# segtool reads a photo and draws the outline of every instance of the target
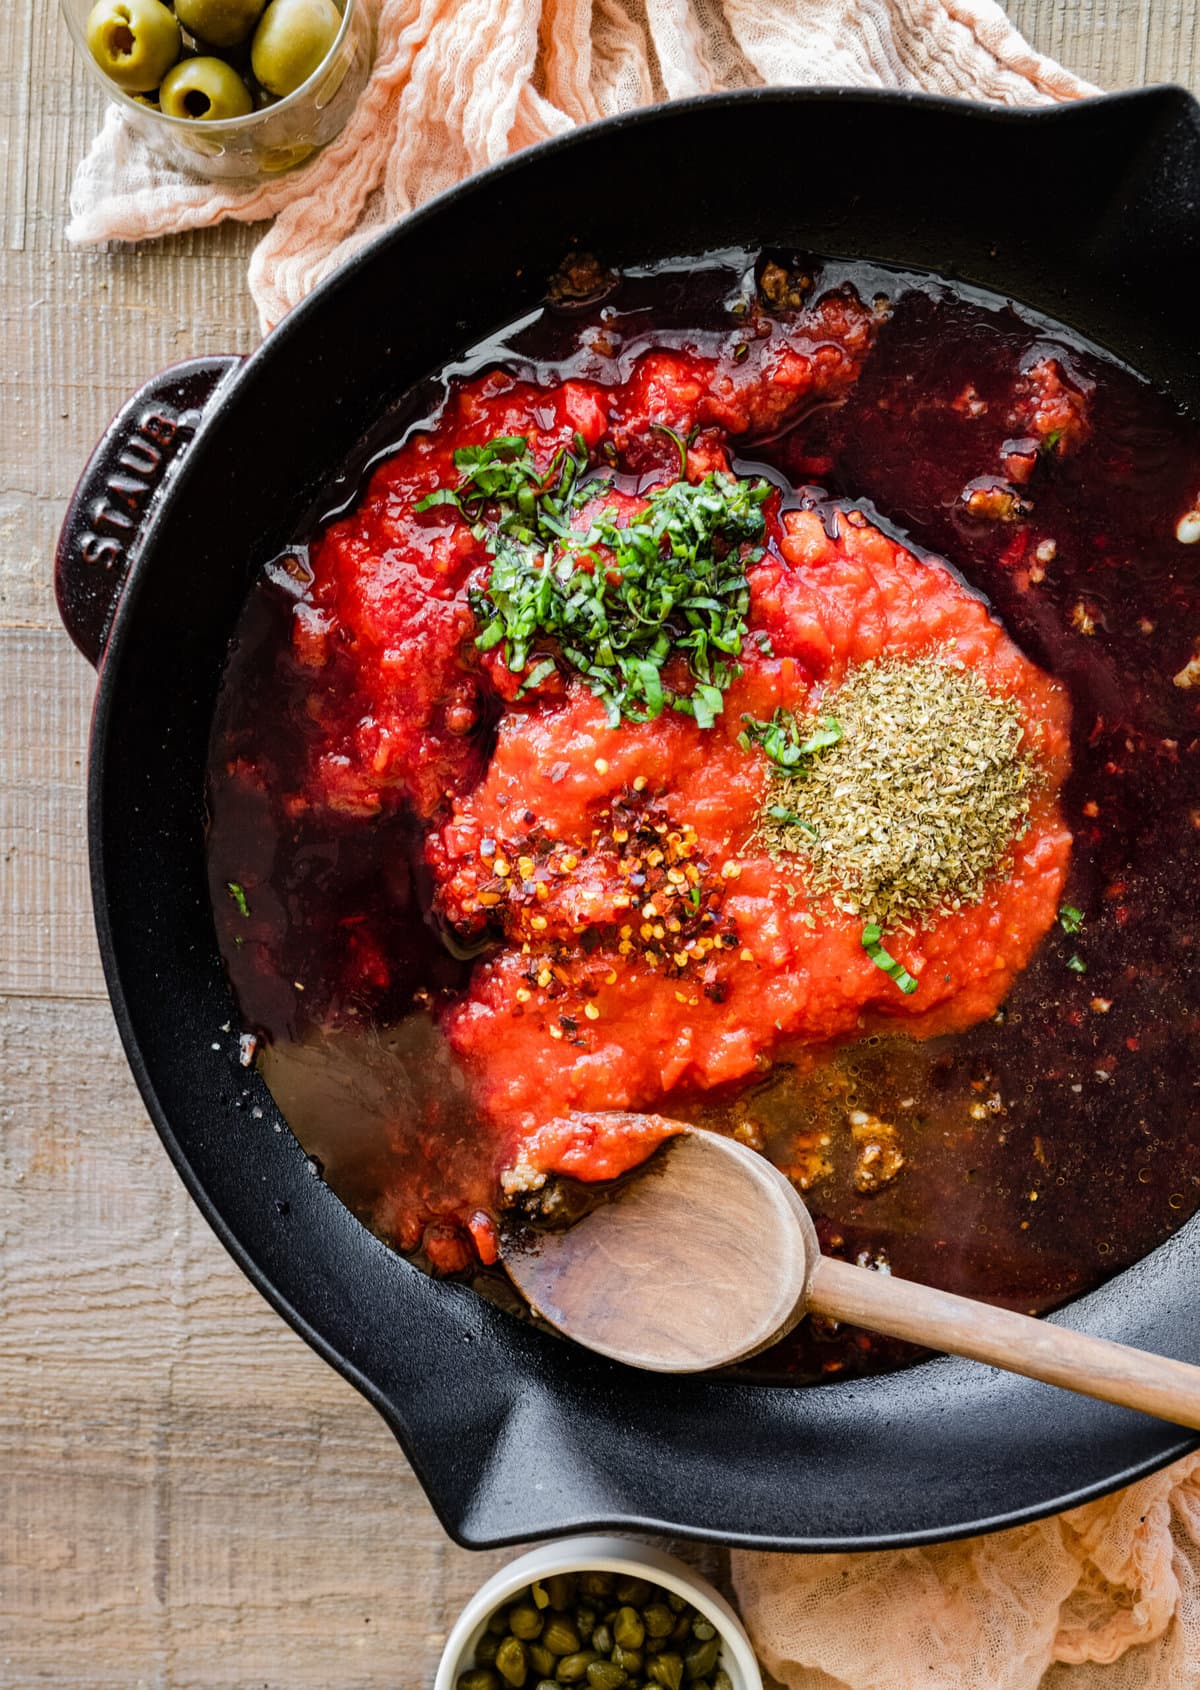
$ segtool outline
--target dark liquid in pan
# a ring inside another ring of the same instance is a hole
[[[845,403],[815,412],[746,458],[860,503],[901,538],[945,557],[989,602],[1019,647],[1071,689],[1074,769],[1063,797],[1075,841],[1066,901],[1087,913],[1082,933],[1052,929],[997,1017],[961,1035],[921,1042],[886,1036],[828,1052],[810,1072],[781,1067],[727,1095],[671,1096],[668,1112],[750,1138],[801,1181],[827,1247],[920,1280],[1042,1311],[1087,1290],[1163,1241],[1200,1207],[1200,690],[1174,684],[1200,639],[1200,555],[1176,538],[1176,522],[1200,494],[1200,433],[1145,384],[1070,335],[996,300],[924,278],[827,264],[820,286],[849,278],[864,298],[886,292],[895,309]],[[460,988],[470,972],[421,914],[429,902],[419,836],[404,819],[282,818],[272,788],[251,795],[223,773],[241,748],[267,746],[283,790],[289,786],[287,717],[311,683],[288,659],[289,589],[275,568],[252,593],[235,641],[213,735],[210,867],[222,947],[246,1025],[261,1035],[264,1072],[292,1127],[351,1209],[389,1238],[388,1190],[445,1166],[472,1170],[472,1112],[461,1074],[425,1006],[424,994]],[[500,364],[547,384],[572,373],[612,381],[612,367],[585,346],[597,325],[621,337],[623,370],[643,347],[722,336],[753,259],[736,253],[695,269],[625,277],[601,305],[543,312],[458,368]],[[1077,379],[1093,383],[1090,438],[1024,489],[1033,511],[1020,523],[973,521],[959,497],[967,483],[998,470],[1012,370],[1040,348]],[[910,1352],[880,1339],[807,1325],[753,1366],[759,1377],[818,1378],[891,1366]],[[312,531],[361,492],[369,463],[438,406],[448,378],[439,378],[384,421],[314,516]],[[878,1191],[861,1191],[849,1123],[858,1110],[894,1126],[905,1166]],[[394,964],[387,989],[373,992],[367,954],[355,1003],[331,1001],[323,959],[356,943],[347,913]],[[254,875],[257,917],[272,924],[275,966],[264,972],[259,950],[239,945],[226,885]],[[505,1296],[500,1276],[483,1275],[480,1288]],[[969,389],[976,415],[954,407]]]

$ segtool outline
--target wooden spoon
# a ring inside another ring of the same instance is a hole
[[[642,1171],[564,1231],[523,1231],[504,1241],[504,1264],[519,1290],[546,1321],[586,1348],[640,1369],[680,1373],[707,1371],[746,1359],[780,1339],[809,1312],[955,1354],[1200,1429],[1200,1368],[822,1255],[813,1222],[794,1187],[766,1158],[726,1137],[685,1127],[651,1156]]]

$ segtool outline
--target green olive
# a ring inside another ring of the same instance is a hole
[[[227,48],[237,46],[251,35],[267,0],[175,0],[175,14],[183,28],[200,40],[214,47]]]
[[[168,72],[160,87],[160,105],[163,112],[173,117],[212,121],[228,120],[246,115],[254,108],[248,87],[230,66],[216,57],[198,57],[183,61]]]
[[[315,71],[330,51],[341,26],[341,15],[332,0],[270,0],[256,28],[251,49],[251,61],[254,74],[261,85],[274,95],[285,96],[301,86]]]
[[[87,17],[85,29],[88,47],[97,64],[119,88],[128,93],[146,93],[155,89],[164,75],[177,60],[183,46],[179,26],[170,10],[159,0],[99,0]]]

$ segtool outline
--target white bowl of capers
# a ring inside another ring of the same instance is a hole
[[[730,1604],[710,1584],[679,1559],[635,1540],[598,1536],[560,1540],[527,1553],[488,1580],[465,1607],[449,1634],[433,1690],[607,1690],[762,1690],[762,1680],[748,1636]]]

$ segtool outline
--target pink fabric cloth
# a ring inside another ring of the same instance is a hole
[[[871,1555],[802,1557],[743,1553],[733,1556],[734,1581],[744,1617],[764,1665],[791,1690],[1194,1690],[1200,1683],[1200,1455],[1194,1455],[1125,1490],[1052,1519],[986,1537],[918,1550]]]
[[[257,187],[217,186],[160,165],[112,108],[75,180],[68,234],[73,241],[140,240],[230,219],[271,221],[250,262],[250,284],[265,329],[376,231],[459,178],[526,145],[596,119],[656,100],[760,83],[886,85],[1024,104],[1070,99],[1094,90],[1029,46],[991,0],[373,0],[378,49],[369,84],[343,134],[305,167]],[[917,1551],[854,1557],[735,1554],[732,1570],[745,1617],[765,1666],[793,1690],[1177,1690],[1200,1684],[1200,1456],[1107,1499],[1043,1523],[990,1537]]]

